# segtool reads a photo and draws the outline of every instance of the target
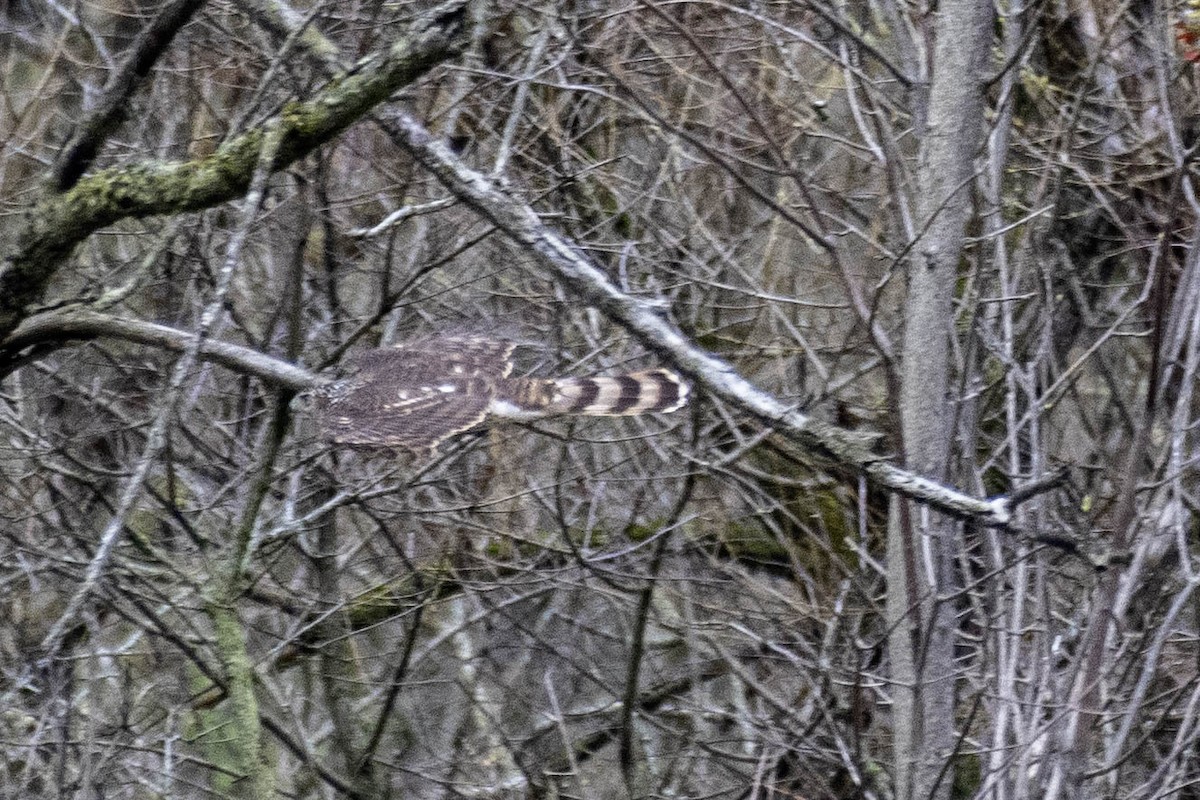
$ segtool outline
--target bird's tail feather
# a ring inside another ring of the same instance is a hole
[[[622,375],[584,378],[565,378],[555,380],[555,392],[549,409],[552,413],[606,416],[619,416],[658,412],[663,413],[675,411],[686,403],[689,392],[687,384],[675,373],[664,369],[651,369]]]

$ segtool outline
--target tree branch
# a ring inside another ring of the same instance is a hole
[[[15,329],[60,265],[78,243],[98,229],[122,219],[199,210],[236,198],[247,191],[268,129],[280,131],[279,149],[269,168],[277,172],[333,138],[380,103],[442,61],[460,53],[466,45],[465,0],[452,0],[423,19],[385,51],[368,58],[326,85],[308,101],[288,104],[277,117],[221,146],[213,155],[199,160],[169,164],[150,162],[104,170],[80,180],[70,191],[46,199],[32,209],[11,253],[7,254],[0,270],[0,337]]]
[[[99,149],[109,136],[126,118],[131,97],[179,31],[204,4],[205,0],[175,0],[164,8],[136,38],[130,52],[118,70],[113,72],[106,84],[99,103],[77,127],[57,158],[53,171],[52,184],[57,192],[65,191],[75,184],[92,163]]]
[[[860,471],[877,484],[937,508],[946,513],[991,526],[1006,526],[1011,518],[1011,505],[1007,498],[978,499],[894,465],[872,451],[868,438],[798,412],[748,382],[729,364],[694,345],[664,317],[659,306],[622,293],[576,245],[543,224],[531,207],[500,189],[481,174],[466,165],[407,112],[398,112],[385,126],[424,168],[434,174],[449,190],[506,233],[513,240],[538,256],[580,300],[594,307],[639,339],[643,344],[711,394],[747,412],[786,437],[819,454]]]
[[[195,334],[160,324],[116,317],[88,311],[46,313],[29,319],[0,345],[0,363],[12,362],[23,349],[47,343],[104,338],[114,338],[182,353],[195,341]],[[222,365],[239,372],[254,375],[272,384],[298,391],[314,388],[327,380],[303,368],[243,346],[205,338],[199,349],[199,358]]]

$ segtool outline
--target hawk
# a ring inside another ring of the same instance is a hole
[[[418,340],[366,352],[351,359],[345,377],[317,389],[315,406],[324,437],[337,444],[397,447],[417,452],[430,452],[448,438],[477,427],[494,418],[528,420],[561,415],[620,416],[675,411],[686,403],[689,388],[676,373],[661,368],[605,377],[571,378],[511,377],[513,342],[472,335],[447,335]]]

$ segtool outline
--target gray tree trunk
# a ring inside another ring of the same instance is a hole
[[[941,5],[936,27],[936,44],[925,131],[919,154],[916,207],[918,224],[925,226],[910,263],[904,339],[900,415],[904,456],[908,469],[940,482],[947,479],[952,410],[948,400],[953,293],[963,248],[963,233],[972,206],[970,190],[974,157],[983,142],[983,83],[991,39],[992,6],[988,0],[952,0]],[[951,600],[954,590],[955,521],[899,498],[891,506],[888,549],[890,638],[897,798],[946,798],[954,773],[947,766],[955,745],[954,609]]]

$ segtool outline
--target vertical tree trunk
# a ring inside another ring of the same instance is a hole
[[[947,478],[952,409],[948,401],[953,294],[971,202],[970,187],[974,157],[983,142],[983,83],[991,39],[992,6],[987,0],[950,0],[939,7],[931,88],[926,106],[928,123],[920,149],[915,202],[923,232],[910,264],[904,338],[900,417],[904,456],[909,468],[937,481]],[[953,593],[955,521],[897,498],[892,504],[888,548],[889,657],[892,669],[897,798],[946,798],[953,778],[947,764],[955,744],[954,610],[949,599]]]

